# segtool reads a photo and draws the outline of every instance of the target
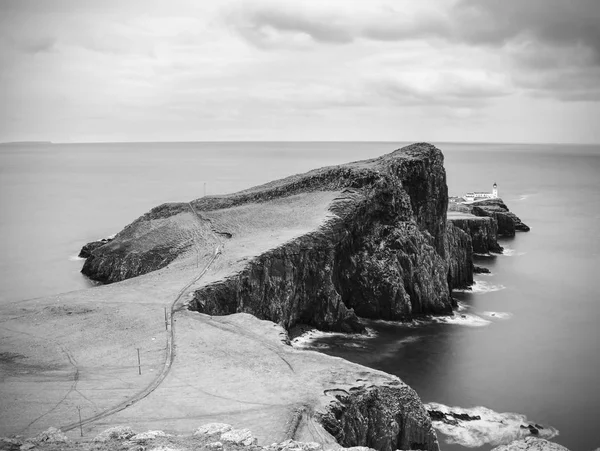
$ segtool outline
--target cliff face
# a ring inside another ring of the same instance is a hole
[[[448,220],[446,238],[447,236],[446,247],[446,252],[448,263],[448,284],[450,289],[463,289],[473,284],[473,274],[474,270],[473,259],[473,249],[471,236],[460,228],[453,225],[452,220]]]
[[[519,219],[514,213],[510,212],[508,208],[501,199],[486,199],[488,200],[479,201],[471,205],[471,211],[473,215],[484,217],[491,217],[495,219],[498,225],[498,235],[511,237],[515,235],[515,231],[528,231],[531,229]]]
[[[458,216],[449,216],[448,222],[453,226],[465,232],[470,236],[472,244],[472,251],[476,253],[485,254],[492,252],[497,253],[501,253],[503,249],[497,242],[498,230],[497,222],[494,218],[486,217],[479,217],[467,215],[460,215]]]
[[[329,210],[336,215],[314,233],[308,234],[261,255],[249,263],[244,270],[227,279],[214,283],[196,291],[190,308],[208,314],[246,312],[290,327],[297,323],[311,324],[319,328],[348,331],[362,329],[355,316],[389,319],[405,319],[417,314],[451,312],[452,304],[447,281],[448,267],[446,260],[446,226],[447,190],[441,152],[431,145],[421,144],[407,147],[378,159],[312,172],[268,185],[266,190],[257,189],[241,193],[240,197],[250,197],[255,200],[293,194],[306,189],[341,189],[341,193]],[[241,203],[239,199],[220,199],[208,202],[196,201],[194,205],[200,212]]]
[[[337,401],[330,405],[327,413],[320,415],[319,420],[324,427],[336,440],[343,447],[364,446],[382,451],[393,451],[399,449],[414,449],[436,451],[440,448],[428,414],[416,393],[409,387],[399,382],[397,387],[383,386],[357,390],[347,395],[337,395]]]
[[[208,245],[216,241],[210,235],[207,223],[199,229],[195,216],[189,205],[184,203],[172,203],[156,207],[126,227],[111,240],[103,240],[86,244],[79,255],[86,258],[81,272],[92,279],[105,283],[117,282],[151,272],[166,267],[179,256],[190,250],[191,246],[199,241],[203,241]]]

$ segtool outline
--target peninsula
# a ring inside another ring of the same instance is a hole
[[[124,228],[112,239],[86,245],[83,274],[104,284],[95,288],[27,301],[1,309],[2,320],[11,322],[0,344],[5,371],[0,388],[5,407],[0,414],[1,435],[33,435],[53,425],[75,438],[80,429],[90,438],[108,427],[127,424],[137,430],[160,429],[173,433],[188,432],[205,423],[218,422],[252,430],[261,446],[290,439],[335,447],[366,446],[384,451],[399,449],[438,450],[438,442],[428,414],[416,393],[396,377],[317,352],[290,347],[288,332],[298,325],[349,333],[364,333],[361,317],[405,321],[423,315],[450,315],[455,305],[451,290],[468,287],[473,281],[473,253],[502,252],[495,239],[501,230],[526,230],[519,220],[497,203],[463,206],[448,214],[448,196],[442,151],[429,144],[417,143],[375,159],[319,169],[229,195],[215,196],[158,206]]]

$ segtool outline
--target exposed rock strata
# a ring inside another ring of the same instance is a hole
[[[412,145],[376,159],[316,170],[227,196],[204,198],[191,202],[192,207],[202,215],[236,206],[262,203],[301,193],[320,191],[337,191],[341,194],[329,208],[333,216],[319,229],[262,254],[249,261],[241,271],[196,292],[192,308],[211,314],[245,312],[280,323],[289,328],[297,323],[307,323],[323,329],[360,330],[356,315],[370,318],[405,319],[415,315],[450,313],[452,304],[448,283],[448,263],[446,259],[446,231],[447,189],[442,153],[434,146],[422,143]],[[91,278],[105,282],[114,282],[162,268],[189,250],[194,237],[180,230],[183,216],[194,214],[190,204],[180,203],[157,207],[127,227],[111,242],[92,251],[81,271]],[[461,280],[468,280],[468,275],[460,275]]]
[[[91,256],[93,251],[106,244],[113,240],[110,238],[105,238],[97,241],[90,242],[83,246],[78,256],[78,257],[87,259]]]
[[[473,284],[473,275],[474,271],[473,258],[473,249],[471,235],[460,228],[453,225],[452,221],[448,220],[447,231],[446,251],[449,268],[448,271],[448,284],[450,289],[463,289]]]
[[[341,190],[341,194],[330,210],[336,215],[318,230],[265,253],[249,263],[243,271],[225,280],[214,283],[196,292],[191,308],[204,313],[224,314],[242,311],[283,324],[287,329],[298,323],[310,324],[322,329],[349,331],[361,328],[355,316],[389,319],[404,319],[420,314],[450,313],[452,305],[447,279],[448,267],[446,260],[446,228],[447,190],[441,152],[432,145],[416,144],[373,160],[313,171],[301,176],[295,176],[225,198],[201,199],[192,203],[200,212],[290,195],[307,190]]]
[[[467,233],[471,237],[473,253],[487,254],[491,252],[496,253],[501,253],[503,249],[497,242],[498,230],[497,221],[493,218],[462,215],[461,217],[453,217],[449,218],[449,222],[455,227],[460,229]]]
[[[503,200],[498,198],[499,199],[487,199],[470,204],[472,214],[483,217],[491,217],[495,219],[497,223],[497,232],[499,236],[505,236],[510,237],[515,235],[515,231],[528,231],[531,229],[525,224],[513,213],[509,211],[508,207],[504,204]]]
[[[347,395],[339,395],[336,402],[331,405],[327,413],[320,415],[320,422],[341,446],[365,446],[382,451],[391,451],[399,449],[414,449],[434,451],[440,449],[428,414],[416,393],[409,387],[402,383],[395,387],[384,386],[355,391]]]

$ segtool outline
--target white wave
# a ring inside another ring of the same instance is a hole
[[[457,311],[459,312],[464,311],[469,309],[471,307],[467,304],[459,301],[457,304]]]
[[[433,421],[433,425],[436,430],[446,436],[446,441],[450,444],[456,444],[467,447],[480,447],[486,444],[496,446],[509,443],[517,439],[532,435],[530,425],[538,430],[537,436],[548,439],[558,435],[558,430],[550,426],[541,426],[529,421],[525,415],[514,413],[499,413],[485,407],[464,408],[456,407],[449,407],[435,402],[424,405],[428,411],[436,410],[446,414],[446,419],[450,420],[452,424],[441,421]],[[452,414],[467,414],[472,417],[479,416],[479,420],[464,420],[453,416]]]
[[[521,256],[527,254],[524,252],[518,252],[514,249],[504,247],[503,253],[499,255],[510,257],[515,256]]]
[[[456,292],[474,293],[478,293],[483,294],[495,291],[497,291],[507,288],[502,284],[494,285],[482,280],[476,280],[471,287],[464,289],[458,289],[452,290]]]
[[[486,311],[481,313],[481,315],[496,319],[509,319],[513,316],[512,313],[506,312],[502,312]]]
[[[450,316],[432,317],[432,321],[436,323],[445,324],[449,324],[465,326],[472,327],[482,327],[491,324],[491,322],[478,316],[473,314],[468,314],[461,313]]]
[[[78,256],[70,256],[68,259],[71,261],[81,261],[86,259],[84,258],[82,258]]]
[[[366,334],[348,334],[340,332],[326,332],[315,329],[312,329],[295,338],[291,342],[292,346],[296,348],[306,349],[325,348],[330,347],[326,344],[315,343],[316,340],[331,337],[342,337],[353,341],[350,341],[343,346],[350,347],[364,347],[364,346],[356,342],[374,337],[378,334],[372,329],[366,328]]]

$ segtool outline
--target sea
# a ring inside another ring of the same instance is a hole
[[[540,435],[576,451],[600,448],[600,285],[600,146],[528,144],[434,143],[444,152],[449,195],[459,195],[469,191],[489,191],[496,181],[501,198],[532,230],[501,241],[505,254],[478,257],[476,264],[490,269],[490,275],[476,275],[473,289],[455,293],[460,308],[453,317],[427,318],[407,324],[369,320],[367,336],[313,333],[298,344],[397,375],[414,388],[429,409],[480,416],[480,420],[436,424],[442,450],[488,449],[529,432],[520,426],[538,423]],[[230,193],[285,176],[319,167],[380,156],[408,143],[395,142],[204,142],[188,143],[4,144],[0,146],[0,303],[18,303],[23,300],[90,287],[94,284],[79,273],[83,262],[77,256],[82,244],[114,234],[157,204],[174,201],[186,201],[207,195]]]

